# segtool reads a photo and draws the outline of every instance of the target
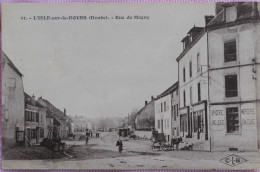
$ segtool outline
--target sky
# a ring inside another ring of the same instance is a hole
[[[110,3],[102,4],[94,3],[91,4],[3,4],[2,12],[2,48],[5,53],[23,74],[24,90],[30,95],[34,94],[36,98],[40,96],[50,101],[53,105],[62,110],[66,108],[68,114],[73,116],[80,115],[90,118],[116,116],[125,116],[134,109],[143,107],[145,102],[151,100],[151,96],[155,97],[164,91],[178,80],[178,66],[176,59],[182,51],[182,40],[193,26],[205,26],[204,15],[214,15],[214,3],[148,3],[130,4]],[[35,16],[108,16],[109,20],[31,20]],[[131,19],[125,17],[134,15],[143,16],[149,16],[149,20]],[[115,16],[124,16],[126,19],[115,19]],[[28,20],[21,20],[25,16]]]

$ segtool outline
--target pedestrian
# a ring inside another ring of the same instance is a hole
[[[85,139],[86,139],[86,144],[87,146],[88,142],[89,139],[87,135]]]
[[[92,133],[93,135],[92,131],[90,133],[92,139]]]
[[[73,140],[75,140],[75,134],[73,134]]]
[[[119,153],[121,153],[123,149],[123,144],[120,138],[119,138],[118,142],[117,140],[116,146],[118,146]]]

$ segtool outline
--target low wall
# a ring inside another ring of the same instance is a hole
[[[152,136],[152,131],[136,131],[134,132],[136,136],[137,134],[137,136],[142,138],[146,138],[150,139]]]

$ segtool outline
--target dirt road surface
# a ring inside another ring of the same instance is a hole
[[[185,151],[155,151],[150,149],[151,142],[148,140],[134,140],[126,138],[123,138],[124,149],[122,153],[118,153],[118,148],[115,146],[118,139],[119,138],[115,132],[102,132],[99,138],[91,138],[87,146],[84,141],[66,141],[66,145],[74,145],[65,153],[71,156],[66,156],[61,159],[35,160],[2,160],[2,167],[5,169],[228,169],[232,170],[237,169],[260,169],[260,152],[213,152]],[[232,154],[234,154],[247,160],[247,161],[234,167],[225,164],[219,161],[222,159]]]

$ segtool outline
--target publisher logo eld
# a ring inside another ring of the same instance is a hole
[[[243,163],[247,161],[247,160],[236,155],[232,154],[233,155],[230,155],[220,160],[220,162],[221,162],[228,165],[233,167]]]

